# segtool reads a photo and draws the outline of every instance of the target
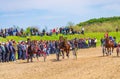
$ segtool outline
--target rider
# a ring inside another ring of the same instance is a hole
[[[109,34],[108,36],[108,32],[106,32],[104,36],[106,38],[108,38]]]
[[[108,38],[113,42],[114,42],[114,38],[111,36]]]
[[[109,37],[108,33],[107,31],[104,35],[103,46],[105,45],[105,39]]]

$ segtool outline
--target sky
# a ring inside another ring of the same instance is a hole
[[[34,26],[40,28],[38,29],[42,29],[46,27],[49,29],[55,28],[58,27],[66,26],[68,23],[69,22],[73,22],[71,23],[77,24],[84,21],[94,18],[106,17],[119,16],[120,16],[120,0],[0,0],[0,28],[12,27],[13,25],[18,26],[21,28],[26,28],[29,26]]]

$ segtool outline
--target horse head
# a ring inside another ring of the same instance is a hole
[[[110,41],[109,37],[108,39],[107,37],[105,40],[106,43],[109,43]]]

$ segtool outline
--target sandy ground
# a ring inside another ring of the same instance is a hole
[[[26,61],[21,61],[6,63],[0,63],[0,79],[120,79],[120,57],[116,57],[116,55],[115,50],[112,56],[108,56],[102,57],[102,54],[101,49],[99,46],[98,48],[94,48],[84,49],[79,50],[78,54],[78,58],[76,61],[73,56],[71,52],[70,57],[68,60],[67,57],[63,60],[61,56],[60,61],[55,61],[56,55],[51,55],[47,57],[47,61],[45,62],[43,62],[43,57],[42,59],[41,57],[39,62],[35,59],[33,63],[26,63]]]

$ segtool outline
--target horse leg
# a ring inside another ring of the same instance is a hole
[[[111,48],[108,48],[108,56],[109,56],[111,52]]]
[[[27,59],[27,63],[29,63],[29,61],[30,57],[28,55]]]
[[[117,47],[116,52],[117,52],[117,56],[119,56],[119,47]]]
[[[105,48],[103,47],[102,46],[103,57],[105,53]]]
[[[109,55],[111,55],[111,48],[109,48]]]
[[[114,47],[112,47],[112,54],[114,50]]]
[[[110,55],[112,55],[113,51],[113,47],[110,47]]]
[[[66,54],[66,55],[69,59],[69,51],[67,49]]]
[[[112,55],[112,48],[110,48],[110,55]]]
[[[106,55],[108,55],[108,51],[106,47],[105,50]]]
[[[117,49],[117,56],[119,56],[119,53],[118,55],[119,51]]]
[[[62,57],[64,60],[64,51],[62,51]]]
[[[109,48],[107,48],[107,56],[109,56]]]
[[[62,56],[62,52],[61,54],[62,50],[60,50],[59,56]]]

